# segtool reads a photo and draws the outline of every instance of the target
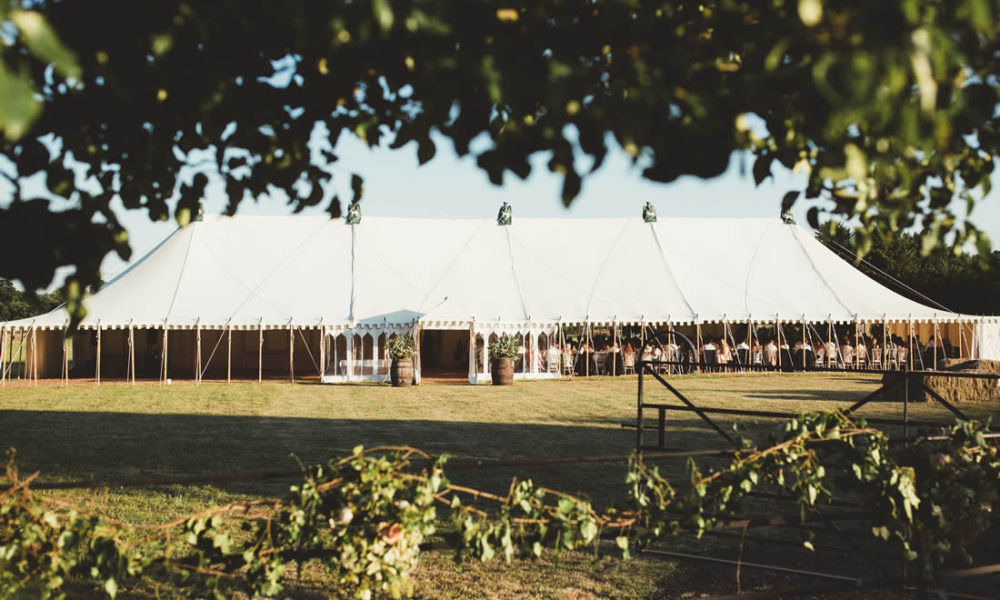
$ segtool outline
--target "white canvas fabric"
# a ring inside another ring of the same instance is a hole
[[[326,326],[335,329],[424,326],[430,328],[514,330],[584,323],[652,323],[770,322],[882,320],[918,322],[976,320],[915,303],[880,285],[832,253],[803,228],[774,219],[662,219],[653,225],[638,219],[515,219],[511,226],[498,226],[494,220],[365,217],[356,227],[324,217],[279,216],[218,216],[181,229],[87,300],[83,327],[265,328]],[[60,329],[68,322],[66,312],[61,309],[8,325]]]

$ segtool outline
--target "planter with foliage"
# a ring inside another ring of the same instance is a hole
[[[392,361],[390,369],[390,379],[393,387],[410,386],[414,378],[414,368],[413,357],[415,353],[414,340],[410,335],[393,335],[387,343],[387,350]]]
[[[503,334],[492,340],[489,345],[489,354],[491,358],[491,377],[493,385],[513,385],[513,360],[519,356],[520,340],[516,335]]]

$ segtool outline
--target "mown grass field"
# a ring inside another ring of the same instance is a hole
[[[634,431],[619,425],[635,419],[636,379],[632,378],[523,382],[509,388],[428,385],[396,389],[380,385],[327,386],[311,384],[263,383],[143,384],[129,388],[122,385],[0,388],[0,445],[16,447],[21,472],[40,471],[40,480],[67,480],[158,475],[188,475],[295,468],[294,456],[309,464],[344,454],[357,445],[408,444],[434,454],[446,453],[458,458],[562,457],[629,454],[635,442]],[[419,598],[668,598],[679,586],[671,564],[642,558],[626,562],[607,557],[595,562],[589,556],[572,554],[536,563],[469,565],[457,570],[445,551],[428,554],[416,578]],[[670,380],[683,393],[701,405],[797,412],[846,406],[879,387],[875,377],[849,374],[691,375]],[[129,522],[156,523],[239,497],[280,494],[291,482],[245,483],[58,493],[63,496]],[[512,477],[530,478],[547,487],[590,496],[599,507],[624,498],[624,462],[537,468],[505,468],[451,473],[453,482],[504,493]],[[668,446],[684,448],[722,448],[725,442],[691,414],[669,414]],[[910,406],[913,418],[947,420],[947,411],[930,403]],[[897,403],[871,403],[859,415],[899,417],[901,406]],[[650,380],[646,388],[649,401],[673,401],[665,389]],[[991,405],[966,405],[969,415],[985,419],[998,411]],[[774,427],[774,420],[742,418],[741,424],[751,430]],[[664,466],[671,475],[683,475],[683,463]],[[734,421],[723,417],[719,422],[727,427]]]

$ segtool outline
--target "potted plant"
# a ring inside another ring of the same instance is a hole
[[[389,355],[392,360],[390,370],[391,383],[393,387],[410,386],[414,375],[413,357],[415,352],[413,338],[408,335],[394,335],[388,340],[387,347]]]
[[[489,345],[489,352],[491,359],[491,377],[493,385],[513,385],[513,360],[518,357],[520,348],[520,339],[515,335],[503,334],[492,340]]]

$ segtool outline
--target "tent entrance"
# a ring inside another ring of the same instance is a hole
[[[423,329],[420,335],[420,357],[421,381],[429,383],[440,380],[468,383],[469,377],[468,346],[469,332],[464,330],[443,330]]]

